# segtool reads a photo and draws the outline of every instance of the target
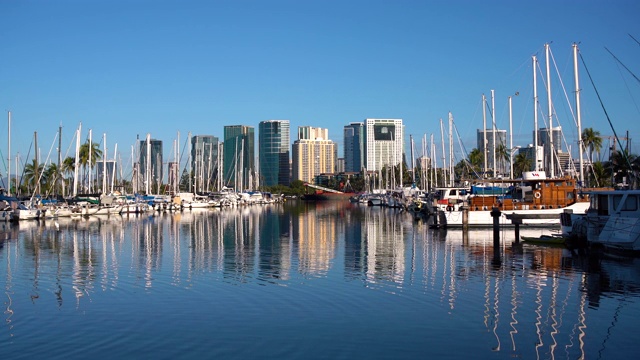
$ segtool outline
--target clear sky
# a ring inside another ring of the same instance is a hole
[[[578,139],[572,112],[575,89],[573,73],[572,43],[577,43],[618,135],[632,137],[632,153],[640,153],[640,83],[606,51],[605,46],[636,75],[640,76],[640,43],[640,7],[640,0],[522,1],[292,0],[181,1],[159,0],[39,0],[0,0],[0,109],[12,112],[12,158],[18,151],[24,161],[37,131],[41,158],[47,158],[60,123],[63,127],[63,157],[74,155],[74,133],[81,121],[83,143],[91,128],[94,140],[100,142],[105,132],[110,159],[116,142],[122,160],[130,163],[132,145],[147,134],[164,141],[166,162],[173,159],[172,145],[180,131],[181,149],[188,134],[223,136],[223,125],[253,125],[257,131],[260,120],[289,119],[293,138],[299,125],[328,128],[330,138],[339,144],[339,157],[343,154],[342,126],[369,118],[402,118],[406,135],[413,134],[418,149],[421,136],[433,134],[440,144],[440,120],[452,113],[457,131],[467,152],[476,147],[476,130],[482,127],[482,93],[489,98],[494,89],[497,127],[509,130],[508,97],[513,94],[514,145],[532,144],[533,116],[532,54],[538,56],[542,73],[538,72],[539,120],[542,128],[547,116],[547,103],[544,44],[549,42],[553,56],[551,90],[556,115],[553,122],[564,127],[566,141],[575,148]],[[613,134],[582,63],[580,77],[583,128],[592,127],[606,137]],[[7,121],[0,121],[0,149],[5,160],[0,169],[6,175]],[[456,134],[456,158],[462,158]],[[56,140],[51,158],[56,159]]]

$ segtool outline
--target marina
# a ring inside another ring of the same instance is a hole
[[[0,341],[0,354],[5,358],[86,358],[107,356],[125,358],[432,358],[466,359],[471,355],[480,358],[634,358],[640,351],[633,335],[640,308],[640,263],[637,258],[515,241],[513,229],[501,229],[499,251],[494,250],[492,229],[434,229],[403,210],[342,201],[308,202],[295,200],[275,204],[118,215],[101,215],[0,223],[0,265],[3,269],[3,323]],[[533,238],[552,234],[555,228],[523,228],[520,235]]]

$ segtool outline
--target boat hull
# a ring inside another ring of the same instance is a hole
[[[511,210],[500,212],[499,223],[502,226],[514,226],[513,221],[509,218],[514,216],[522,218],[522,225],[542,227],[555,226],[560,226],[560,216],[566,209],[570,209],[575,213],[580,213],[584,214],[589,207],[589,203],[585,203],[579,202],[563,208],[547,209]],[[438,216],[441,225],[448,227],[491,227],[494,223],[491,210],[466,210],[462,207],[455,207],[451,206],[439,211],[442,215]],[[468,215],[464,215],[465,210]]]

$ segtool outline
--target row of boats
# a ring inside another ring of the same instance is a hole
[[[94,215],[135,214],[157,211],[178,211],[186,209],[201,209],[242,205],[278,203],[285,200],[282,196],[269,193],[256,191],[248,192],[236,192],[226,187],[220,192],[205,194],[181,193],[174,195],[136,195],[128,196],[117,193],[109,195],[98,194],[80,195],[70,199],[43,199],[36,197],[21,200],[15,197],[7,196],[4,189],[0,189],[0,221],[16,221],[66,217],[85,217]]]
[[[526,172],[522,179],[512,180],[499,179],[472,186],[435,188],[430,194],[412,189],[358,195],[351,198],[353,202],[365,203],[370,206],[385,206],[402,208],[410,212],[417,218],[424,219],[433,227],[456,228],[481,227],[492,227],[497,219],[499,226],[527,226],[560,228],[560,238],[578,240],[626,252],[640,252],[640,190],[620,190],[596,188],[588,189],[579,187],[576,180],[572,178],[547,178],[544,172]]]

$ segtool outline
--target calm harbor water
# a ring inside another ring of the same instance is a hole
[[[640,354],[636,333],[640,310],[640,262],[633,258],[617,258],[601,255],[587,256],[561,248],[513,244],[513,230],[503,230],[499,261],[495,261],[491,230],[447,231],[433,230],[401,211],[340,202],[308,203],[293,201],[284,204],[137,216],[50,220],[15,224],[0,223],[0,280],[3,286],[3,320],[0,335],[0,358],[154,358],[311,358],[336,359],[371,358],[606,359],[637,358]],[[547,229],[524,229],[521,234],[533,236],[551,232]]]

